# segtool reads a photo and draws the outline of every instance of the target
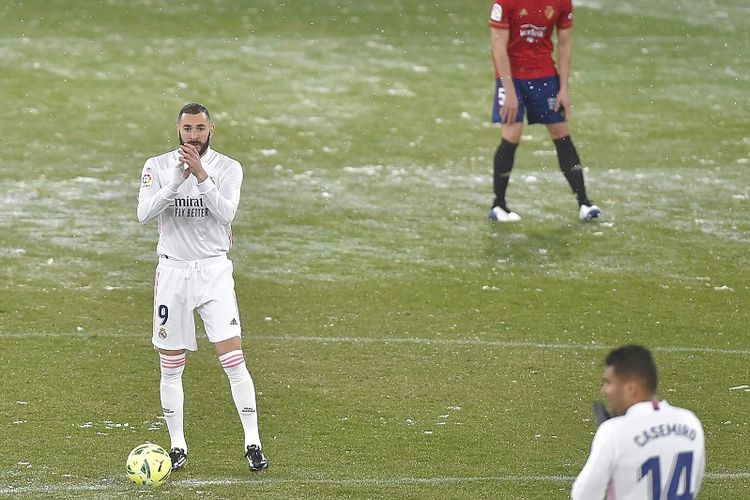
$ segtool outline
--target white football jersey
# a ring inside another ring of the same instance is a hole
[[[138,219],[144,223],[158,217],[159,240],[157,246],[157,253],[174,259],[190,261],[225,255],[232,246],[231,223],[235,217],[239,203],[243,174],[241,164],[235,160],[208,148],[200,160],[209,178],[199,185],[194,175],[190,175],[175,193],[167,185],[173,174],[175,168],[180,162],[177,150],[146,160],[142,172],[137,211]]]
[[[671,406],[666,401],[639,402],[629,408],[625,415],[612,418],[601,424],[594,437],[589,458],[573,485],[571,496],[572,500],[602,500],[607,492],[607,499],[630,500],[694,499],[698,494],[705,471],[705,441],[703,427],[698,418],[689,410]]]

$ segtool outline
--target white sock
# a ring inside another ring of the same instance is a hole
[[[184,390],[183,392],[182,376],[186,361],[185,353],[173,356],[160,353],[160,366],[161,370],[160,393],[162,408],[171,440],[171,448],[183,448],[187,454],[187,446],[184,435],[183,418]]]
[[[232,394],[243,428],[245,437],[245,447],[253,445],[261,446],[258,428],[255,390],[253,381],[245,363],[243,352],[239,349],[219,356],[219,360],[229,380]]]

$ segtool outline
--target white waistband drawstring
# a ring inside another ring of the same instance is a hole
[[[203,277],[205,269],[201,262],[202,261],[191,261],[185,270],[184,276],[187,281],[195,277]]]
[[[205,273],[205,269],[201,262],[202,261],[191,261],[184,271],[184,279],[187,281],[193,280],[195,278],[203,278]],[[186,283],[183,289],[180,299],[183,304],[187,302],[187,298],[189,290],[189,288],[192,288],[189,283]]]

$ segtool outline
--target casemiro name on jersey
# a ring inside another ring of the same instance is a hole
[[[693,442],[697,436],[697,433],[695,429],[685,424],[679,423],[672,424],[663,424],[649,427],[633,437],[634,441],[639,447],[643,447],[653,440],[665,437],[673,436],[678,437],[683,437]]]

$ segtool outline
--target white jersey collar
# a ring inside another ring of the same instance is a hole
[[[637,403],[632,406],[626,410],[626,415],[634,415],[650,413],[656,411],[664,409],[670,406],[666,400],[655,400],[651,401],[645,401]]]

